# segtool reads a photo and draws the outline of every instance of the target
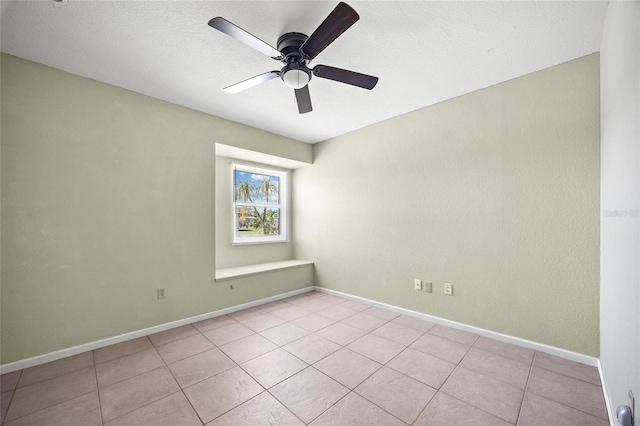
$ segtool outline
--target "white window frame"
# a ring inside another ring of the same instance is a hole
[[[231,178],[232,220],[232,231],[233,235],[232,244],[237,245],[253,244],[272,243],[289,242],[289,213],[288,206],[289,184],[289,171],[268,167],[261,167],[235,162],[233,161],[231,169],[232,179]],[[279,204],[236,202],[235,185],[235,170],[244,172],[275,176],[280,179],[279,188]],[[279,235],[273,235],[254,237],[247,237],[243,238],[237,235],[238,221],[236,211],[237,206],[243,205],[259,207],[276,208],[280,208],[280,214]]]

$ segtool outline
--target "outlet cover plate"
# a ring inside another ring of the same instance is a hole
[[[444,283],[444,294],[447,295],[452,296],[453,294],[453,285],[449,283]]]
[[[432,283],[430,282],[424,282],[423,284],[423,288],[425,292],[431,293],[432,291]]]

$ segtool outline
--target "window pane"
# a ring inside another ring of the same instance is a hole
[[[234,185],[235,201],[244,202],[272,204],[279,204],[280,200],[280,178],[276,176],[234,170]]]
[[[269,235],[280,235],[280,209],[274,208],[259,207],[237,206],[236,209],[237,222],[236,236],[242,238],[259,237]]]

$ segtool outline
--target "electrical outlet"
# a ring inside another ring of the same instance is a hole
[[[417,279],[415,279],[414,282],[414,289],[419,291],[422,290],[422,284],[421,280]]]
[[[449,283],[444,283],[444,294],[452,296],[453,294],[453,285]]]
[[[430,282],[426,282],[426,280],[423,284],[423,290],[426,292],[431,293],[432,291],[432,283]]]
[[[165,293],[165,289],[163,288],[158,288],[157,291],[157,298],[160,299],[165,299],[166,295]]]

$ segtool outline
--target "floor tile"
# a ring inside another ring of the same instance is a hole
[[[333,406],[310,424],[316,426],[343,425],[357,425],[362,426],[366,425],[403,426],[406,424],[390,414],[357,394],[352,392]]]
[[[470,349],[470,346],[466,345],[441,337],[427,333],[412,343],[411,348],[418,350],[456,364],[459,363]]]
[[[403,345],[408,346],[425,333],[408,327],[389,322],[372,331],[372,334],[379,336]]]
[[[308,300],[297,303],[297,306],[305,310],[312,312],[316,312],[327,308],[335,305],[335,302],[331,300],[327,300],[323,297],[316,298],[308,298]]]
[[[478,335],[472,333],[441,325],[436,325],[427,332],[435,335],[442,337],[470,346],[474,344],[479,337]]]
[[[371,307],[361,313],[371,315],[377,317],[386,321],[390,321],[399,316],[400,314],[387,309],[376,307]]]
[[[513,424],[516,422],[523,396],[524,391],[514,386],[510,385],[461,367],[458,367],[441,388],[442,392],[468,403]]]
[[[370,332],[384,324],[389,321],[361,312],[341,321],[343,323],[363,330],[367,332]]]
[[[138,352],[153,348],[152,342],[146,336],[138,338],[94,350],[94,359],[96,364],[98,364]]]
[[[451,426],[510,426],[510,423],[496,417],[462,401],[440,392],[432,399],[432,400],[413,425],[418,426],[440,426],[444,425]],[[550,423],[544,426],[550,426],[554,424]]]
[[[521,347],[486,337],[481,336],[473,347],[498,355],[531,365],[532,364],[535,351],[531,349]]]
[[[283,299],[283,301],[291,304],[297,305],[306,301],[309,300],[307,295],[305,294],[301,294],[295,296],[289,297],[285,299]]]
[[[318,296],[318,299],[325,303],[330,303],[332,306],[335,305],[344,303],[346,300],[344,298],[325,293],[320,293],[320,296]],[[308,296],[313,298],[313,295]]]
[[[201,426],[202,424],[194,410],[182,392],[177,392],[164,398],[117,418],[104,424],[107,426],[173,426],[177,425],[184,426]]]
[[[546,426],[550,425],[559,426],[572,426],[576,425],[585,426],[608,426],[609,422],[605,420],[591,415],[532,393],[526,393],[518,422],[518,426]]]
[[[270,389],[270,393],[274,396],[298,417],[306,423],[310,422],[338,401],[350,391],[340,384],[321,373],[312,367],[309,367]]]
[[[597,367],[583,364],[540,352],[536,352],[534,363],[534,366],[545,369],[596,385],[601,386],[600,376]]]
[[[2,393],[13,390],[17,387],[18,381],[23,370],[19,370],[13,372],[4,374],[0,376],[0,386],[1,388],[0,393]]]
[[[348,348],[356,352],[381,364],[385,364],[403,350],[405,349],[405,346],[399,344],[383,338],[370,334],[368,334],[348,345],[347,348]]]
[[[359,312],[367,309],[372,306],[361,302],[350,300],[346,301],[339,305],[341,306]]]
[[[418,318],[413,317],[406,315],[401,315],[390,321],[395,324],[411,328],[422,332],[426,332],[430,329],[436,325],[431,322]]]
[[[287,307],[292,305],[288,303],[281,300],[280,300],[258,306],[258,308],[264,311],[269,313],[273,313],[273,312]]]
[[[154,346],[162,345],[170,342],[188,337],[193,335],[198,334],[198,330],[191,325],[187,325],[178,327],[154,334],[148,336]]]
[[[245,309],[228,314],[230,317],[239,322],[250,318],[254,316],[261,315],[265,312],[257,307],[253,307],[251,308]]]
[[[196,329],[202,333],[218,328],[228,325],[238,323],[235,320],[227,315],[224,315],[216,317],[197,322],[192,324]]]
[[[261,386],[239,367],[236,367],[205,380],[185,389],[184,392],[187,397],[199,416],[205,423],[210,421],[259,394],[264,390]]]
[[[529,365],[485,351],[473,347],[467,354],[460,365],[468,369],[518,387],[524,389],[526,385],[530,369]]]
[[[319,370],[348,388],[353,389],[370,376],[382,366],[380,364],[350,350],[343,348],[314,364],[314,368]]]
[[[278,346],[258,334],[254,334],[224,345],[219,348],[234,361],[239,364],[271,351],[277,348]]]
[[[97,365],[96,372],[99,387],[101,388],[155,369],[163,366],[164,364],[156,350],[153,348],[148,350],[136,353]]]
[[[101,421],[100,408],[97,390],[89,393],[19,418],[14,421],[5,424],[8,426],[50,426],[54,425],[77,426],[101,426]]]
[[[302,426],[305,424],[267,392],[264,392],[228,412],[207,424],[207,426],[251,425],[297,426]]]
[[[317,313],[313,313],[299,318],[290,322],[293,324],[310,332],[314,332],[324,328],[336,322],[329,318],[324,316]]]
[[[164,398],[180,390],[180,389],[170,372],[166,367],[162,367],[114,384],[110,386],[100,389],[100,399],[103,421],[107,422],[159,400]]]
[[[0,393],[0,424],[2,424],[2,422],[5,416],[8,409],[9,404],[12,398],[13,394],[14,391],[7,391],[9,392]]]
[[[169,368],[180,386],[183,388],[187,387],[236,366],[234,362],[221,351],[217,348],[210,350],[176,362],[168,365]]]
[[[587,413],[603,419],[607,419],[607,415],[603,393],[601,387],[567,376],[534,366],[527,387],[528,391]]]
[[[68,357],[29,368],[23,370],[18,383],[18,388],[30,385],[39,382],[64,375],[82,369],[93,366],[93,353],[91,351]]]
[[[416,350],[407,348],[388,363],[387,366],[438,390],[456,367],[456,365]]]
[[[311,312],[294,305],[286,305],[280,309],[272,312],[272,314],[286,321],[290,321],[301,317],[310,314]]]
[[[269,388],[282,381],[294,375],[309,365],[282,349],[277,349],[272,351],[251,360],[241,365],[244,370],[265,388]]]
[[[242,324],[256,332],[260,332],[273,327],[283,324],[286,321],[275,315],[267,313],[264,313],[260,315],[253,316],[247,319],[241,321]]]
[[[414,422],[420,413],[435,394],[436,390],[431,388],[420,382],[386,367],[382,367],[381,369],[356,388],[355,392],[407,423],[410,424]]]
[[[77,397],[91,392],[97,390],[94,367],[90,367],[61,376],[16,389],[5,419],[6,422]]]
[[[206,338],[201,334],[197,334],[192,336],[165,344],[157,347],[157,351],[162,358],[167,363],[172,363],[177,361],[214,348],[216,347]]]
[[[359,312],[345,307],[344,308],[343,304],[339,304],[324,309],[317,312],[320,314],[327,317],[332,319],[335,321],[340,321],[356,314]]]
[[[218,346],[220,346],[247,336],[254,334],[252,330],[239,323],[234,323],[202,333],[203,335],[209,339],[213,343]]]
[[[294,341],[309,334],[310,333],[306,330],[289,323],[284,323],[284,324],[271,328],[260,333],[261,335],[279,346],[282,346]]]
[[[314,333],[344,347],[368,333],[363,330],[350,326],[341,322],[338,322]]]
[[[301,359],[307,363],[312,364],[318,361],[341,348],[340,346],[328,340],[314,334],[312,334],[284,346],[283,349]]]
[[[329,294],[320,291],[314,290],[302,294],[305,296],[311,298],[321,298],[326,296]]]

